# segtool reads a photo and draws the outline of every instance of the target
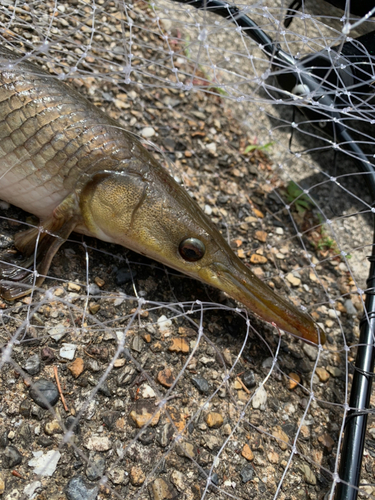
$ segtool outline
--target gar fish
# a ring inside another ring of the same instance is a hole
[[[214,225],[187,193],[134,137],[68,85],[11,51],[0,47],[0,198],[40,218],[40,226],[15,234],[15,245],[25,258],[23,266],[2,267],[2,296],[11,300],[26,294],[25,284],[31,284],[35,278],[37,287],[41,284],[48,272],[53,256],[73,231],[126,247],[222,290],[265,320],[292,334],[315,343],[324,342],[324,335],[310,317],[275,292],[253,274],[236,256]],[[37,265],[34,273],[26,268],[34,265],[34,258]],[[12,280],[14,284],[6,284],[4,280]]]

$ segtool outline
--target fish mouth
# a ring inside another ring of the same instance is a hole
[[[203,280],[215,286],[225,292],[231,297],[246,305],[250,310],[266,321],[291,334],[310,342],[317,344],[324,344],[326,339],[324,333],[307,313],[299,309],[290,302],[274,291],[266,284],[255,275],[240,261],[230,259],[230,264],[226,265],[218,262],[214,262],[207,268],[203,272],[205,276]]]

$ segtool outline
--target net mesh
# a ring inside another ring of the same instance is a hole
[[[308,311],[328,334],[325,347],[306,344],[259,320],[221,293],[124,248],[73,234],[54,259],[45,283],[22,300],[0,302],[1,454],[0,488],[6,500],[25,498],[52,499],[168,499],[333,498],[338,479],[339,458],[366,289],[372,241],[372,213],[367,173],[359,171],[344,144],[327,137],[321,116],[313,124],[295,108],[296,99],[279,88],[274,78],[289,71],[281,65],[272,65],[262,49],[234,22],[188,6],[166,1],[3,1],[0,7],[0,33],[3,45],[18,52],[76,88],[126,129],[136,134],[217,224],[239,257],[277,292]],[[263,1],[237,5],[289,54],[299,58],[338,46],[353,37],[373,30],[372,18],[357,23],[326,3],[303,4],[287,29],[283,24],[288,5]],[[371,162],[373,158],[373,109],[370,94],[350,99],[344,122]],[[13,234],[38,222],[16,207],[1,204],[1,245],[3,257],[13,251]],[[375,499],[375,420],[369,411],[359,497]]]

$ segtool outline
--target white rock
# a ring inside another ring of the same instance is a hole
[[[156,397],[154,390],[150,386],[146,384],[147,385],[142,386],[141,394],[145,399],[154,398]]]
[[[280,227],[277,227],[275,230],[276,234],[281,235],[285,234],[284,233],[284,229]]]
[[[212,215],[212,209],[210,205],[206,204],[204,208],[204,212],[208,215]]]
[[[208,144],[207,143],[206,148],[210,153],[215,154],[217,149],[216,143],[214,142]]]
[[[35,457],[28,462],[29,466],[34,468],[34,473],[38,475],[45,476],[52,476],[56,469],[59,460],[61,456],[60,452],[57,450],[51,450],[43,454],[43,451],[32,452]]]
[[[64,343],[62,348],[61,348],[59,353],[62,358],[70,360],[73,360],[74,358],[77,347],[77,345],[73,344]]]
[[[357,311],[352,301],[353,300],[348,299],[344,301],[344,306],[346,310],[347,314],[352,315],[357,315]]]
[[[5,497],[5,500],[20,500],[21,498],[21,494],[18,490],[14,489]]]
[[[63,338],[67,333],[67,331],[65,327],[61,325],[57,325],[49,330],[48,333],[53,339],[57,342]]]
[[[141,130],[141,134],[143,138],[150,138],[154,136],[156,132],[155,132],[154,128],[150,127],[146,127]]]
[[[258,409],[264,410],[266,406],[267,398],[267,393],[263,385],[261,385],[256,392],[252,400],[252,406],[254,409]]]
[[[159,329],[161,332],[168,331],[169,329],[172,325],[172,321],[169,319],[164,315],[163,315],[159,317],[157,321]]]
[[[27,500],[32,500],[36,495],[37,494],[36,491],[37,489],[42,487],[42,483],[39,481],[35,481],[26,485],[23,491],[26,496],[29,499]]]
[[[86,448],[90,450],[100,451],[107,451],[111,448],[112,444],[109,438],[104,436],[102,437],[97,436],[93,436],[88,439],[86,444],[85,445]]]
[[[303,346],[303,350],[307,356],[310,360],[314,361],[317,359],[318,353],[318,349],[315,347],[311,345],[305,343]]]

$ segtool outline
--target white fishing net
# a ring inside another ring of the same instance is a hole
[[[304,343],[249,314],[244,307],[213,289],[121,247],[73,234],[56,255],[43,285],[16,302],[0,301],[1,384],[0,419],[0,493],[4,499],[180,499],[333,499],[339,480],[340,454],[365,296],[372,242],[372,219],[369,174],[360,170],[346,144],[325,134],[327,108],[311,122],[295,106],[301,102],[289,91],[282,91],[275,78],[290,71],[284,64],[274,63],[234,20],[170,1],[2,1],[0,8],[0,42],[72,85],[141,140],[183,185],[227,238],[236,254],[278,293],[308,311],[327,333],[327,342],[323,347]],[[351,18],[325,2],[307,2],[297,11],[289,28],[283,27],[288,4],[260,1],[236,4],[288,54],[299,59],[323,50],[335,58],[332,48],[373,29],[373,19]],[[342,122],[372,163],[374,110],[371,95],[350,95]],[[11,239],[16,232],[39,223],[31,215],[4,203],[1,207],[1,243],[3,260],[14,252]],[[375,419],[369,414],[359,491],[360,498],[375,498]],[[336,96],[346,91],[340,81]]]

